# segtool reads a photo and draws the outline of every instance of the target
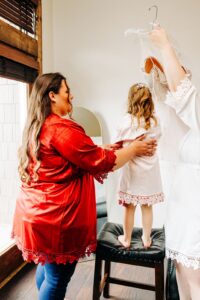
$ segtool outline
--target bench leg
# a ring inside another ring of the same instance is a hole
[[[164,298],[164,264],[163,262],[161,263],[156,265],[155,270],[155,286],[156,300],[163,300]]]
[[[104,275],[105,281],[106,282],[105,285],[103,292],[103,296],[106,298],[109,298],[109,285],[110,285],[108,281],[109,276],[110,278],[111,262],[106,260],[105,263]]]
[[[98,255],[96,253],[95,266],[94,274],[93,291],[93,300],[99,300],[100,298],[101,293],[102,291],[101,286],[101,282],[102,266],[102,261],[99,257],[98,259]]]

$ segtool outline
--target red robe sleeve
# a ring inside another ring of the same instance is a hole
[[[92,175],[99,181],[102,183],[108,172],[112,171],[115,164],[116,156],[113,150],[107,150],[100,147],[94,144],[90,137],[86,135],[83,128],[76,123],[72,121],[68,120],[64,120],[62,124],[57,125],[55,133],[51,142],[52,146],[60,153],[62,157],[84,170],[88,172]]]

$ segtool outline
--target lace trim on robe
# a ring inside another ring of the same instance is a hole
[[[80,259],[86,256],[89,256],[96,251],[96,241],[91,244],[85,249],[80,249],[79,252],[74,253],[70,255],[71,254],[64,253],[60,254],[60,253],[49,254],[42,252],[26,249],[23,247],[22,243],[19,238],[12,233],[12,238],[14,238],[16,242],[16,244],[20,251],[22,251],[22,255],[24,260],[29,262],[33,262],[36,264],[40,263],[43,265],[46,263],[51,263],[62,264],[71,263]]]
[[[198,257],[186,256],[186,255],[176,251],[166,248],[166,254],[167,258],[171,258],[169,259],[175,260],[179,263],[180,263],[184,266],[189,268],[193,268],[194,270],[199,269],[200,269],[200,256]]]
[[[104,180],[107,178],[108,174],[108,173],[112,171],[114,166],[116,165],[115,160],[116,162],[116,156],[114,152],[115,151],[104,149],[105,151],[105,156],[106,156],[105,160],[104,164],[105,163],[104,171],[94,175],[94,178],[99,182],[102,184],[103,184]]]
[[[172,97],[176,99],[177,100],[181,100],[188,92],[193,86],[192,82],[191,81],[188,77],[191,75],[187,74],[186,74],[185,78],[181,80],[179,86],[178,84],[177,88],[175,92],[172,92],[168,91],[167,96],[167,102],[172,102],[168,99]]]
[[[147,196],[137,195],[133,195],[120,191],[119,194],[119,204],[122,205],[126,206],[127,204],[131,204],[135,205],[135,206],[139,204],[140,205],[144,205],[148,204],[149,206],[157,203],[165,201],[164,200],[164,195],[162,192],[160,193],[155,194]]]

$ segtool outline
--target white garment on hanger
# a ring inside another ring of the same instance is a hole
[[[158,50],[151,41],[149,37],[151,30],[138,28],[131,28],[125,31],[125,36],[131,36],[134,40],[134,44],[137,43],[141,44],[140,45],[140,67],[143,72],[143,70],[144,62],[147,57],[152,57],[150,56],[156,57],[161,63],[162,61],[161,56],[159,51]]]

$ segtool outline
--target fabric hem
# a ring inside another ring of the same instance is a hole
[[[93,243],[86,247],[86,250],[84,247],[84,250],[80,250],[79,252],[72,254],[59,253],[49,254],[43,252],[26,249],[22,246],[22,244],[20,240],[17,236],[11,237],[14,238],[16,242],[16,244],[19,250],[22,251],[22,255],[24,260],[29,262],[33,262],[36,264],[40,263],[43,265],[46,263],[54,263],[59,264],[74,263],[72,262],[77,261],[81,258],[84,258],[85,256],[89,256],[96,251],[96,243]]]
[[[164,200],[164,195],[162,192],[160,193],[147,196],[139,195],[133,195],[120,191],[119,194],[119,200],[118,200],[120,205],[126,206],[127,204],[131,204],[135,205],[135,206],[139,204],[140,205],[150,205],[148,206],[161,202],[165,201]]]
[[[166,254],[167,258],[169,258],[178,262],[176,263],[180,263],[184,266],[189,268],[193,268],[195,270],[200,269],[200,257],[196,257],[188,256],[184,254],[177,251],[166,248]]]

